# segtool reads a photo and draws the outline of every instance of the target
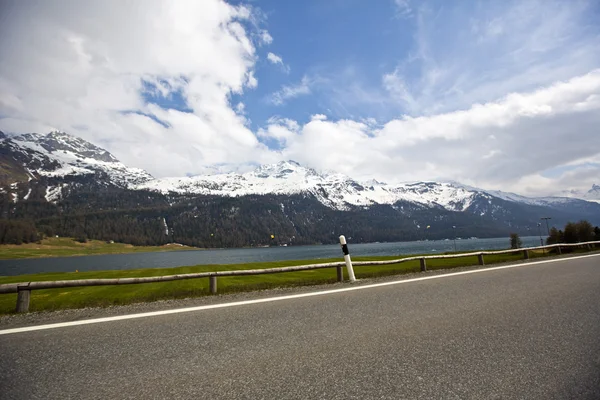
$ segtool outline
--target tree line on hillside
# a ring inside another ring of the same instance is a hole
[[[31,243],[39,240],[39,236],[38,231],[33,221],[27,220],[0,220],[0,244],[14,244]]]
[[[73,237],[81,241],[93,239],[143,245],[162,245],[168,243],[179,243],[190,246],[212,248],[279,245],[329,244],[338,242],[339,235],[344,234],[352,243],[369,242],[404,241],[449,238],[456,236],[498,237],[508,233],[470,213],[454,213],[446,210],[415,206],[414,204],[376,205],[367,208],[359,207],[346,211],[335,210],[325,206],[313,197],[301,195],[292,196],[260,195],[235,198],[211,196],[173,196],[152,202],[152,194],[137,193],[129,198],[118,191],[105,192],[107,201],[103,203],[99,195],[88,192],[71,195],[56,204],[35,200],[0,204],[8,221],[24,221],[26,222],[6,225],[4,229],[9,232],[0,239],[0,243],[26,243],[50,236]]]

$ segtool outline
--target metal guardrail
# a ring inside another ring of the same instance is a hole
[[[94,286],[139,284],[203,278],[209,278],[209,289],[212,294],[217,294],[217,277],[256,275],[302,271],[337,267],[337,281],[343,281],[343,272],[342,267],[347,264],[343,261],[340,262],[314,264],[286,267],[262,269],[227,271],[218,271],[150,277],[107,279],[94,279],[24,282],[0,285],[0,294],[18,293],[16,312],[27,312],[29,308],[31,290]],[[519,252],[523,252],[524,259],[529,259],[529,251],[557,248],[560,255],[562,248],[587,246],[590,250],[592,245],[599,245],[600,241],[593,241],[573,244],[557,244],[545,246],[495,251],[485,251],[456,254],[408,257],[389,260],[352,262],[356,266],[387,265],[419,260],[421,271],[426,271],[426,260],[470,257],[477,256],[480,265],[485,265],[484,256]]]

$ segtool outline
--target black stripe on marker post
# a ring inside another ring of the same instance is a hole
[[[342,250],[344,255],[349,255],[349,252],[347,244],[343,244],[342,246]]]

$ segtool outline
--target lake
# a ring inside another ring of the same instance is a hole
[[[136,269],[143,268],[163,268],[195,265],[228,264],[290,260],[337,258],[344,259],[339,245],[315,245],[309,246],[198,250],[86,256],[6,260],[0,260],[0,276],[9,276],[47,272],[61,272]],[[450,239],[437,241],[349,244],[350,256],[382,256],[431,253],[436,254],[454,250],[454,242]],[[474,239],[462,239],[456,241],[456,251],[466,251],[496,249],[505,249],[509,247],[509,238]],[[531,247],[540,245],[540,237],[521,237],[524,247]]]

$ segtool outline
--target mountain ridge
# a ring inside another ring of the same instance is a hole
[[[106,150],[63,132],[54,131],[48,134],[5,135],[0,138],[0,211],[4,220],[27,221],[26,228],[66,235],[119,241],[136,244],[163,244],[173,242],[202,247],[231,247],[272,244],[270,238],[272,234],[289,244],[332,243],[342,233],[361,241],[417,240],[427,238],[447,238],[453,235],[488,237],[506,235],[510,232],[538,234],[539,217],[552,216],[552,223],[560,226],[570,220],[589,219],[595,224],[600,224],[600,204],[567,197],[530,198],[511,193],[480,189],[454,182],[419,182],[389,184],[375,180],[359,181],[342,174],[322,172],[303,166],[292,160],[258,166],[254,170],[243,173],[221,173],[185,177],[155,178],[141,169],[127,167]]]
[[[475,193],[485,194],[511,201],[540,205],[558,202],[565,202],[573,198],[588,201],[600,201],[600,185],[594,185],[590,191],[579,196],[572,192],[568,195],[562,196],[529,197],[509,192],[482,189],[455,182],[417,181],[391,185],[376,180],[360,181],[339,173],[321,173],[312,168],[305,167],[292,159],[274,164],[259,165],[255,170],[241,174],[236,172],[180,177],[155,178],[143,169],[127,167],[109,152],[89,142],[61,131],[52,131],[46,134],[27,133],[20,135],[1,135],[0,140],[11,140],[22,147],[47,157],[49,167],[42,168],[34,166],[30,168],[40,175],[51,176],[90,174],[100,171],[106,172],[115,184],[135,190],[151,190],[165,194],[170,193],[233,196],[252,194],[295,194],[305,192],[315,195],[326,206],[342,210],[347,209],[346,203],[355,206],[369,206],[375,204],[392,204],[397,201],[404,200],[432,206],[439,205],[447,209],[461,211],[468,206],[470,197]],[[49,196],[49,201],[56,200],[53,196]]]

